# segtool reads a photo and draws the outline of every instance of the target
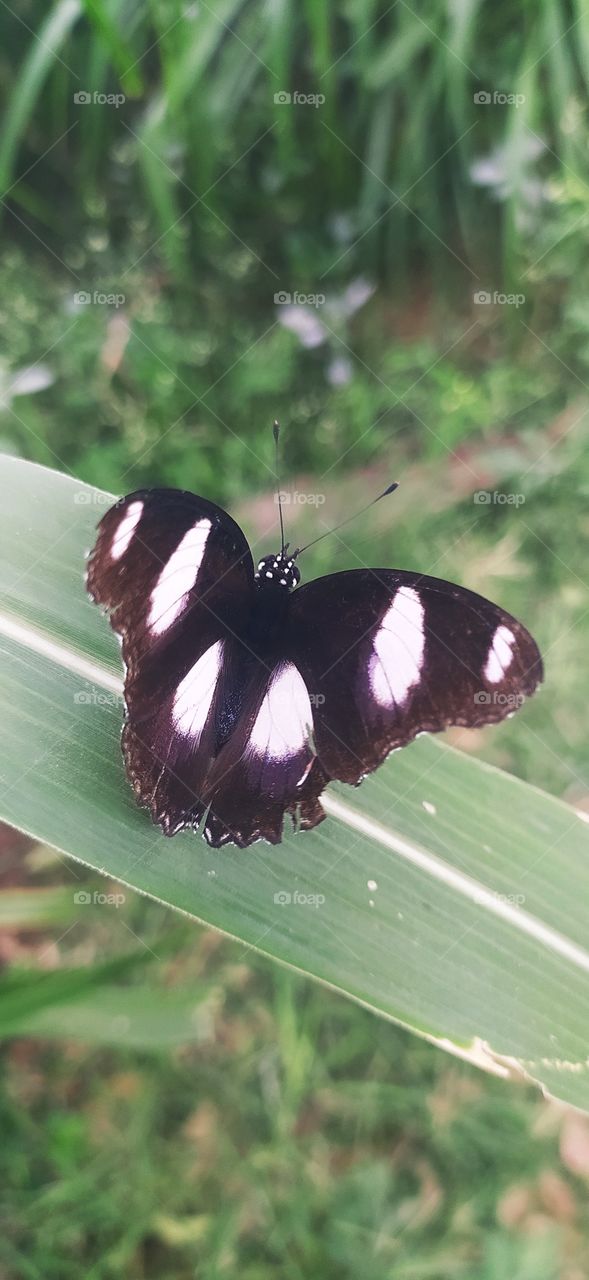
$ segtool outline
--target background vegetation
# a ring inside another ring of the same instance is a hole
[[[403,483],[390,503],[318,549],[307,573],[377,562],[424,569],[480,589],[526,619],[547,655],[547,684],[523,716],[460,744],[587,809],[589,750],[581,708],[586,702],[589,317],[587,278],[589,16],[575,0],[524,4],[377,4],[373,0],[112,4],[102,0],[26,1],[0,14],[0,80],[6,97],[0,159],[3,246],[0,252],[0,445],[120,493],[151,481],[184,485],[231,505],[252,538],[273,546],[271,419],[284,424],[284,488],[326,496],[321,508],[290,502],[288,528],[311,533],[371,495],[386,475]],[[33,925],[28,905],[2,934],[2,955],[59,976],[85,968],[90,990],[84,1035],[49,1018],[33,1040],[9,1040],[2,1059],[2,1277],[214,1277],[333,1276],[576,1280],[587,1273],[588,1124],[517,1085],[483,1077],[335,997],[273,969],[240,947],[196,930],[179,934],[170,913],[129,895],[120,909],[98,906],[72,925],[66,905]],[[67,867],[5,832],[0,862],[4,890],[70,884]],[[128,986],[124,1013],[112,1011],[103,964],[143,954],[154,1005],[141,1036],[128,1043],[135,972],[118,975]],[[165,1001],[191,983],[206,1012],[196,1042],[171,1045]],[[325,297],[317,306],[274,302],[283,293]],[[325,102],[274,101],[297,91]]]

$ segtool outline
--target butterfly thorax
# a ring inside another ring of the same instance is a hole
[[[246,624],[245,639],[246,647],[270,667],[279,660],[288,613],[291,592],[300,580],[300,574],[292,559],[288,559],[282,552],[264,558],[259,562],[255,578],[255,589],[252,609]]]
[[[293,590],[300,581],[300,573],[293,558],[282,551],[274,555],[267,556],[259,561],[256,572],[254,576],[256,584],[259,590],[278,590],[285,593]]]

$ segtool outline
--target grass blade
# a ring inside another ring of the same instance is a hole
[[[585,904],[589,896],[589,827],[571,808],[428,737],[392,757],[360,790],[331,787],[326,798],[329,820],[307,836],[287,835],[281,847],[214,852],[188,833],[166,842],[136,807],[123,773],[119,747],[121,712],[118,646],[98,611],[86,600],[82,578],[84,555],[107,497],[69,478],[11,458],[3,461],[0,580],[4,591],[0,625],[0,733],[3,745],[0,816],[85,863],[330,986],[470,1060],[502,1074],[521,1072],[561,1098],[589,1109],[586,1051],[589,958]]]

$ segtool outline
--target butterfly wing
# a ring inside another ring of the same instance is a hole
[[[312,710],[306,686],[296,666],[281,658],[269,672],[262,663],[246,662],[244,675],[239,683],[243,691],[239,715],[232,733],[217,755],[206,779],[206,801],[210,805],[204,832],[207,842],[215,847],[231,842],[244,847],[261,838],[275,845],[281,841],[285,813],[296,814],[300,826],[313,826],[325,816],[316,796],[303,794],[304,784],[316,760],[312,739]]]
[[[239,526],[219,507],[190,493],[171,489],[141,490],[119,501],[101,520],[96,544],[89,558],[87,585],[92,598],[111,612],[111,625],[121,638],[124,663],[126,716],[122,742],[127,771],[139,803],[149,808],[153,819],[169,834],[202,817],[204,781],[223,729],[231,720],[241,630],[247,623],[254,597],[254,573],[250,550]]]
[[[255,667],[246,691],[234,733],[216,759],[207,780],[210,807],[204,836],[214,847],[230,842],[243,846],[259,838],[280,842],[285,813],[302,829],[314,828],[325,816],[318,797],[332,778],[356,784],[394,749],[405,745],[423,731],[439,731],[451,725],[475,726],[498,721],[513,712],[542,679],[542,664],[536,644],[523,626],[504,611],[476,594],[443,581],[403,572],[365,570],[325,577],[297,590],[291,595],[282,657],[271,673]]]
[[[94,600],[111,611],[111,626],[121,636],[124,661],[132,676],[139,661],[167,649],[186,631],[203,633],[203,650],[212,634],[216,638],[250,608],[253,597],[253,563],[246,539],[236,522],[218,506],[189,492],[172,489],[141,490],[118,501],[100,521],[97,540],[88,562],[87,587]]]
[[[422,731],[438,732],[452,725],[473,727],[500,721],[517,709],[524,697],[532,694],[542,678],[542,664],[537,645],[522,624],[486,599],[445,581],[397,570],[364,570],[343,572],[314,581],[296,590],[291,599],[287,653],[303,677],[313,706],[314,738],[318,757],[304,786],[307,803],[332,778],[355,784],[377,767],[391,751],[409,743]]]
[[[502,720],[542,679],[541,659],[534,641],[520,623],[484,599],[446,582],[391,570],[352,571],[323,578],[295,591],[288,600],[284,628],[267,627],[256,613],[253,563],[243,532],[223,510],[195,495],[177,490],[143,490],[123,499],[104,515],[88,567],[88,588],[95,601],[110,610],[112,626],[120,636],[126,669],[123,748],[127,770],[138,799],[167,834],[198,823],[208,809],[204,836],[215,848],[232,841],[242,848],[260,837],[278,844],[286,812],[303,828],[313,827],[325,817],[318,798],[330,778],[356,783],[393,751],[426,730],[437,731],[453,724],[473,726]]]

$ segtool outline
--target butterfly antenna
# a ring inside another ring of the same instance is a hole
[[[277,497],[279,508],[279,513],[281,536],[281,549],[283,553],[286,549],[282,508],[282,493],[279,482],[279,468],[278,447],[280,432],[279,422],[276,419],[273,424],[273,434],[275,445],[275,473],[278,487],[277,490]]]
[[[306,544],[292,553],[293,560],[312,546],[315,545],[324,538],[337,531],[355,519],[373,506],[383,498],[395,491],[398,487],[398,482],[393,482],[380,494],[363,507],[337,525]]]

